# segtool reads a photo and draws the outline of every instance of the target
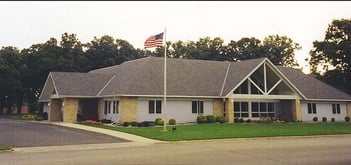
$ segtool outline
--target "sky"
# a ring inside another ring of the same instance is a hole
[[[276,35],[286,36],[302,46],[302,50],[295,52],[297,60],[306,72],[307,65],[304,61],[313,46],[313,41],[322,41],[329,24],[335,19],[351,19],[351,1],[233,1],[130,1],[50,1],[43,2],[39,1],[28,2],[24,1],[1,1],[0,6],[0,47],[7,46],[14,46],[20,49],[29,48],[32,44],[43,43],[53,37],[60,41],[62,33],[76,34],[78,39],[83,43],[90,42],[95,36],[99,38],[106,34],[118,39],[126,40],[136,48],[143,48],[144,41],[151,35],[157,34],[166,30],[166,40],[174,42],[179,41],[196,41],[200,38],[207,37],[221,37],[226,44],[233,40],[237,41],[244,37],[254,37],[261,40],[270,35]]]

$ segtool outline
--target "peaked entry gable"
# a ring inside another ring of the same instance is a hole
[[[264,58],[260,63],[256,65],[254,69],[253,69],[238,83],[232,88],[233,89],[224,96],[228,97],[233,94],[262,95],[260,96],[278,95],[285,96],[289,95],[295,97],[301,97],[305,98],[301,92],[277,69],[275,65],[270,62],[267,58]],[[230,76],[232,75],[227,75]]]

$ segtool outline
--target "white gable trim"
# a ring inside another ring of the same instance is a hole
[[[51,80],[56,94],[58,95],[58,92],[54,81],[52,77],[52,73],[50,72],[46,80],[43,88],[39,97],[40,98],[41,98],[44,92],[44,90],[49,90],[45,88],[47,88],[47,86],[48,81],[50,81]],[[52,91],[49,92],[52,94]]]
[[[255,67],[252,71],[235,86],[225,97],[231,97],[234,95],[233,93],[243,82],[247,80],[255,86],[259,91],[263,93],[263,97],[264,96],[268,97],[267,93],[271,93],[282,81],[286,83],[287,86],[304,99],[306,99],[306,98],[295,86],[292,82],[290,82],[288,78],[281,72],[279,70],[271,61],[266,58],[263,61]],[[258,87],[258,85],[251,80],[250,76],[262,66],[263,64],[264,70],[264,81],[265,81],[263,90]],[[267,65],[279,78],[281,78],[271,89],[267,89],[267,86],[266,81],[267,83],[266,76],[266,69]],[[297,96],[295,96],[291,98],[300,98]]]
[[[228,98],[234,91],[236,89],[245,81],[260,67],[266,60],[268,58],[265,58],[262,62],[255,67],[249,74],[248,72],[248,75],[241,80],[229,93],[226,93],[228,94],[224,97]]]

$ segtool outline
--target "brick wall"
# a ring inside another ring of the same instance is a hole
[[[49,107],[48,120],[51,121],[62,121],[62,115],[61,111],[62,101],[61,99],[51,99],[49,103],[50,104]]]
[[[223,110],[224,106],[223,103],[223,99],[214,99],[213,102],[213,115],[216,116],[223,116]]]
[[[351,103],[349,101],[347,104],[347,116],[350,117],[351,117]]]
[[[226,118],[227,122],[231,123],[234,122],[234,108],[233,103],[234,105],[234,100],[232,99],[227,98],[226,101]]]
[[[64,113],[63,118],[63,122],[70,123],[78,122],[77,121],[78,105],[78,99],[76,98],[65,98],[63,103]]]
[[[136,97],[121,97],[120,100],[120,114],[119,112],[120,118],[120,123],[126,122],[137,121],[137,111],[138,101]]]

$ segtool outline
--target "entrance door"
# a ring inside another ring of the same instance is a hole
[[[98,100],[96,99],[83,99],[82,102],[83,100],[82,109],[82,119],[85,120],[98,120]]]
[[[114,121],[118,121],[119,119],[119,101],[117,100],[105,100],[104,103],[104,112],[103,119],[111,120],[112,122]]]

